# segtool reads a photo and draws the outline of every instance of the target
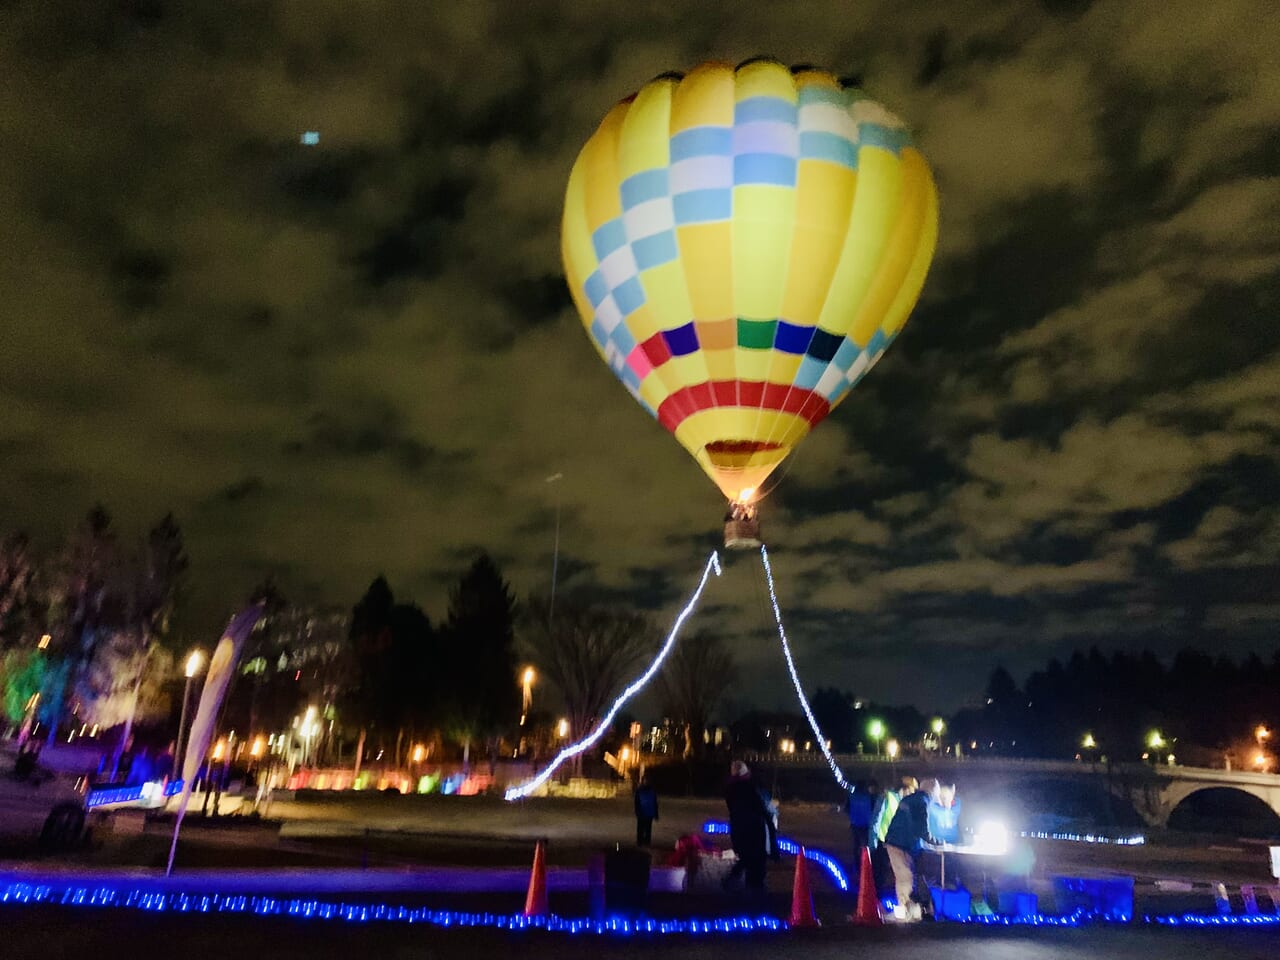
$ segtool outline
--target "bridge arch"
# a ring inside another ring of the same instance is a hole
[[[1201,832],[1215,832],[1215,827],[1225,827],[1236,834],[1280,835],[1280,789],[1262,785],[1173,782],[1163,791],[1164,827]]]

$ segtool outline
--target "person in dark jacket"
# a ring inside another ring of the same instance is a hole
[[[861,863],[862,849],[870,847],[871,827],[874,813],[879,796],[879,784],[874,780],[869,781],[857,781],[847,796],[846,807],[853,844],[853,854],[855,867]]]
[[[937,780],[927,779],[920,783],[919,789],[903,797],[886,833],[885,844],[894,877],[897,902],[895,913],[896,919],[917,920],[921,918],[921,907],[913,898],[916,877],[915,861],[924,844],[934,842],[929,832],[928,808],[931,800],[938,792]]]
[[[634,794],[634,805],[637,827],[637,845],[641,847],[648,847],[651,843],[653,822],[659,818],[658,796],[655,789],[647,778],[642,778]]]
[[[747,891],[762,894],[765,890],[766,860],[771,853],[776,860],[779,856],[773,816],[755,783],[746,764],[737,760],[731,765],[730,778],[725,790],[725,796],[729,817],[730,835],[737,862],[725,882],[726,888],[744,873]]]

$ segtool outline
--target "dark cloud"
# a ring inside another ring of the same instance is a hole
[[[184,520],[194,560],[189,629],[207,631],[268,572],[298,599],[349,604],[378,572],[440,617],[448,583],[483,548],[499,559],[519,590],[546,590],[559,498],[562,585],[670,614],[714,544],[721,505],[694,465],[602,369],[571,311],[558,264],[559,201],[575,153],[611,105],[659,72],[765,53],[854,75],[915,125],[942,188],[942,244],[921,305],[894,350],[789,465],[765,511],[779,588],[802,671],[885,698],[956,702],[997,659],[1023,669],[1075,645],[1205,645],[1228,653],[1275,641],[1280,553],[1280,337],[1273,322],[1280,282],[1280,76],[1265,2],[1140,0],[831,4],[637,4],[480,0],[361,8],[335,0],[289,3],[24,0],[6,5],[0,44],[0,223],[5,223],[0,282],[0,528],[26,526],[49,544],[96,500],[139,528],[170,507]],[[742,694],[786,702],[759,564],[737,556],[713,585],[697,623],[730,632],[747,666]]]

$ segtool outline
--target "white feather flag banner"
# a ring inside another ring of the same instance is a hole
[[[232,618],[213,654],[205,678],[196,715],[191,725],[182,772],[183,781],[166,873],[171,874],[180,829],[190,798],[193,782],[208,752],[220,708],[249,635],[262,618],[264,607],[260,602],[246,608]]]

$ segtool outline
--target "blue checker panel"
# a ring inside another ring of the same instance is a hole
[[[624,209],[630,209],[644,202],[666,196],[668,192],[668,170],[664,167],[638,173],[624,180],[620,186],[620,195]]]
[[[673,197],[673,209],[675,222],[680,225],[726,220],[730,218],[732,210],[732,188],[714,188],[690,191]]]
[[[799,155],[801,159],[821,160],[838,164],[854,170],[858,168],[857,147],[846,138],[834,133],[819,131],[806,131],[799,135]]]
[[[595,231],[592,238],[595,252],[598,260],[603,260],[611,253],[623,246],[627,241],[625,227],[621,219],[616,218],[604,224]]]
[[[796,325],[780,320],[775,331],[774,347],[783,352],[791,354],[804,354],[808,348],[816,328],[805,326]]]
[[[735,124],[763,121],[788,123],[794,126],[797,122],[798,110],[796,104],[782,98],[766,96],[749,97],[736,103],[734,115]]]
[[[639,270],[643,271],[677,259],[678,255],[678,248],[674,232],[669,230],[636,240],[632,244],[632,250]]]
[[[829,365],[810,356],[805,356],[801,363],[794,380],[794,386],[813,391]]]
[[[638,278],[631,277],[618,286],[613,292],[614,300],[623,316],[628,316],[645,303],[645,296]]]
[[[663,338],[673,356],[683,356],[696,352],[699,348],[699,343],[693,321],[673,330],[662,332]]]
[[[794,158],[780,154],[765,153],[742,154],[734,158],[734,184],[738,186],[752,184],[765,184],[781,186],[794,186],[796,182],[796,166],[797,162]]]
[[[806,351],[809,355],[824,363],[828,363],[836,354],[845,337],[830,333],[819,328],[814,328],[813,337]]]
[[[682,160],[703,156],[727,156],[732,154],[732,128],[704,126],[691,128],[675,134],[670,140],[670,163],[674,164]]]
[[[602,273],[597,269],[584,281],[584,290],[591,305],[597,308],[605,299],[609,293],[608,285]]]

